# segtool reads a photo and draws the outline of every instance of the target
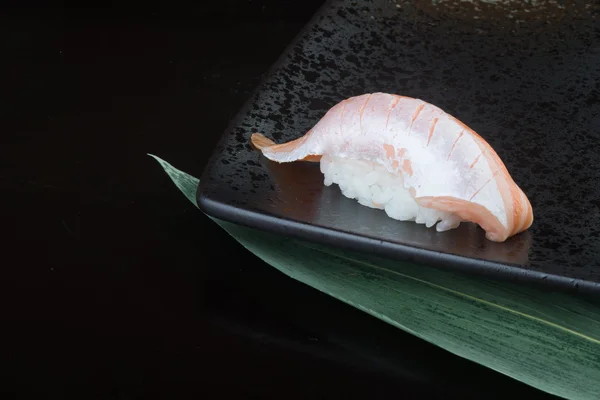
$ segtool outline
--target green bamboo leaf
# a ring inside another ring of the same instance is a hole
[[[243,246],[264,261],[291,277],[399,328],[460,356],[473,361],[549,393],[569,399],[600,399],[600,306],[560,293],[546,292],[513,284],[469,277],[460,274],[358,253],[352,253],[254,230],[211,218]],[[198,180],[176,169],[166,162],[153,155],[183,194],[194,204]]]

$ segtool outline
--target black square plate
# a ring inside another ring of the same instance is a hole
[[[586,4],[565,7],[545,1],[534,7],[522,2],[398,1],[376,0],[372,1],[335,1],[327,3],[293,42],[223,136],[202,177],[198,193],[199,206],[208,214],[235,223],[327,244],[501,278],[539,283],[548,288],[600,294],[600,21],[598,9]],[[438,233],[421,225],[389,219],[383,211],[370,209],[342,196],[337,186],[325,187],[317,163],[276,164],[266,160],[248,144],[251,133],[260,132],[281,143],[304,135],[333,105],[348,97],[370,92],[387,92],[423,99],[444,109],[474,129],[494,147],[533,205],[535,220],[531,229],[500,244],[487,241],[481,229],[468,223],[450,232]]]

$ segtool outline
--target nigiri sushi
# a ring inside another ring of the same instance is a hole
[[[337,184],[345,197],[358,200],[361,205],[384,210],[390,218],[424,224],[429,228],[435,225],[438,232],[447,231],[458,227],[462,221],[474,223],[484,229],[487,240],[500,242],[529,228],[533,221],[533,212],[529,199],[514,181],[498,155],[484,139],[462,122],[435,106],[419,99],[384,93],[372,93],[349,98],[335,105],[303,136],[286,143],[277,144],[260,133],[251,134],[251,142],[266,158],[279,163],[302,161],[319,162],[325,185]]]

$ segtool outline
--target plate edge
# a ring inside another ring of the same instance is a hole
[[[305,241],[333,246],[339,249],[352,250],[368,254],[373,247],[383,249],[374,254],[395,260],[405,262],[412,262],[452,272],[457,271],[471,275],[514,283],[531,285],[535,288],[545,290],[552,289],[569,294],[597,297],[600,293],[600,283],[593,282],[534,271],[530,271],[497,262],[469,258],[401,244],[394,244],[375,239],[359,236],[299,222],[287,220],[282,224],[280,218],[236,207],[216,201],[205,196],[201,185],[197,191],[197,203],[199,208],[208,215],[235,224],[271,233],[280,234]]]

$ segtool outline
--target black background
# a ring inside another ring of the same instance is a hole
[[[243,398],[428,398],[446,393],[445,398],[500,398],[517,393],[535,397],[542,394],[506,377],[449,354],[286,277],[245,251],[185,199],[155,162],[145,154],[154,153],[198,177],[221,133],[284,49],[323,1],[227,1],[207,4],[157,3],[78,6],[59,3],[33,7],[19,4],[1,9],[3,88],[1,159],[2,217],[6,237],[0,271],[2,328],[1,351],[3,390],[6,395],[39,398],[77,396],[84,398],[222,398],[228,394]]]

